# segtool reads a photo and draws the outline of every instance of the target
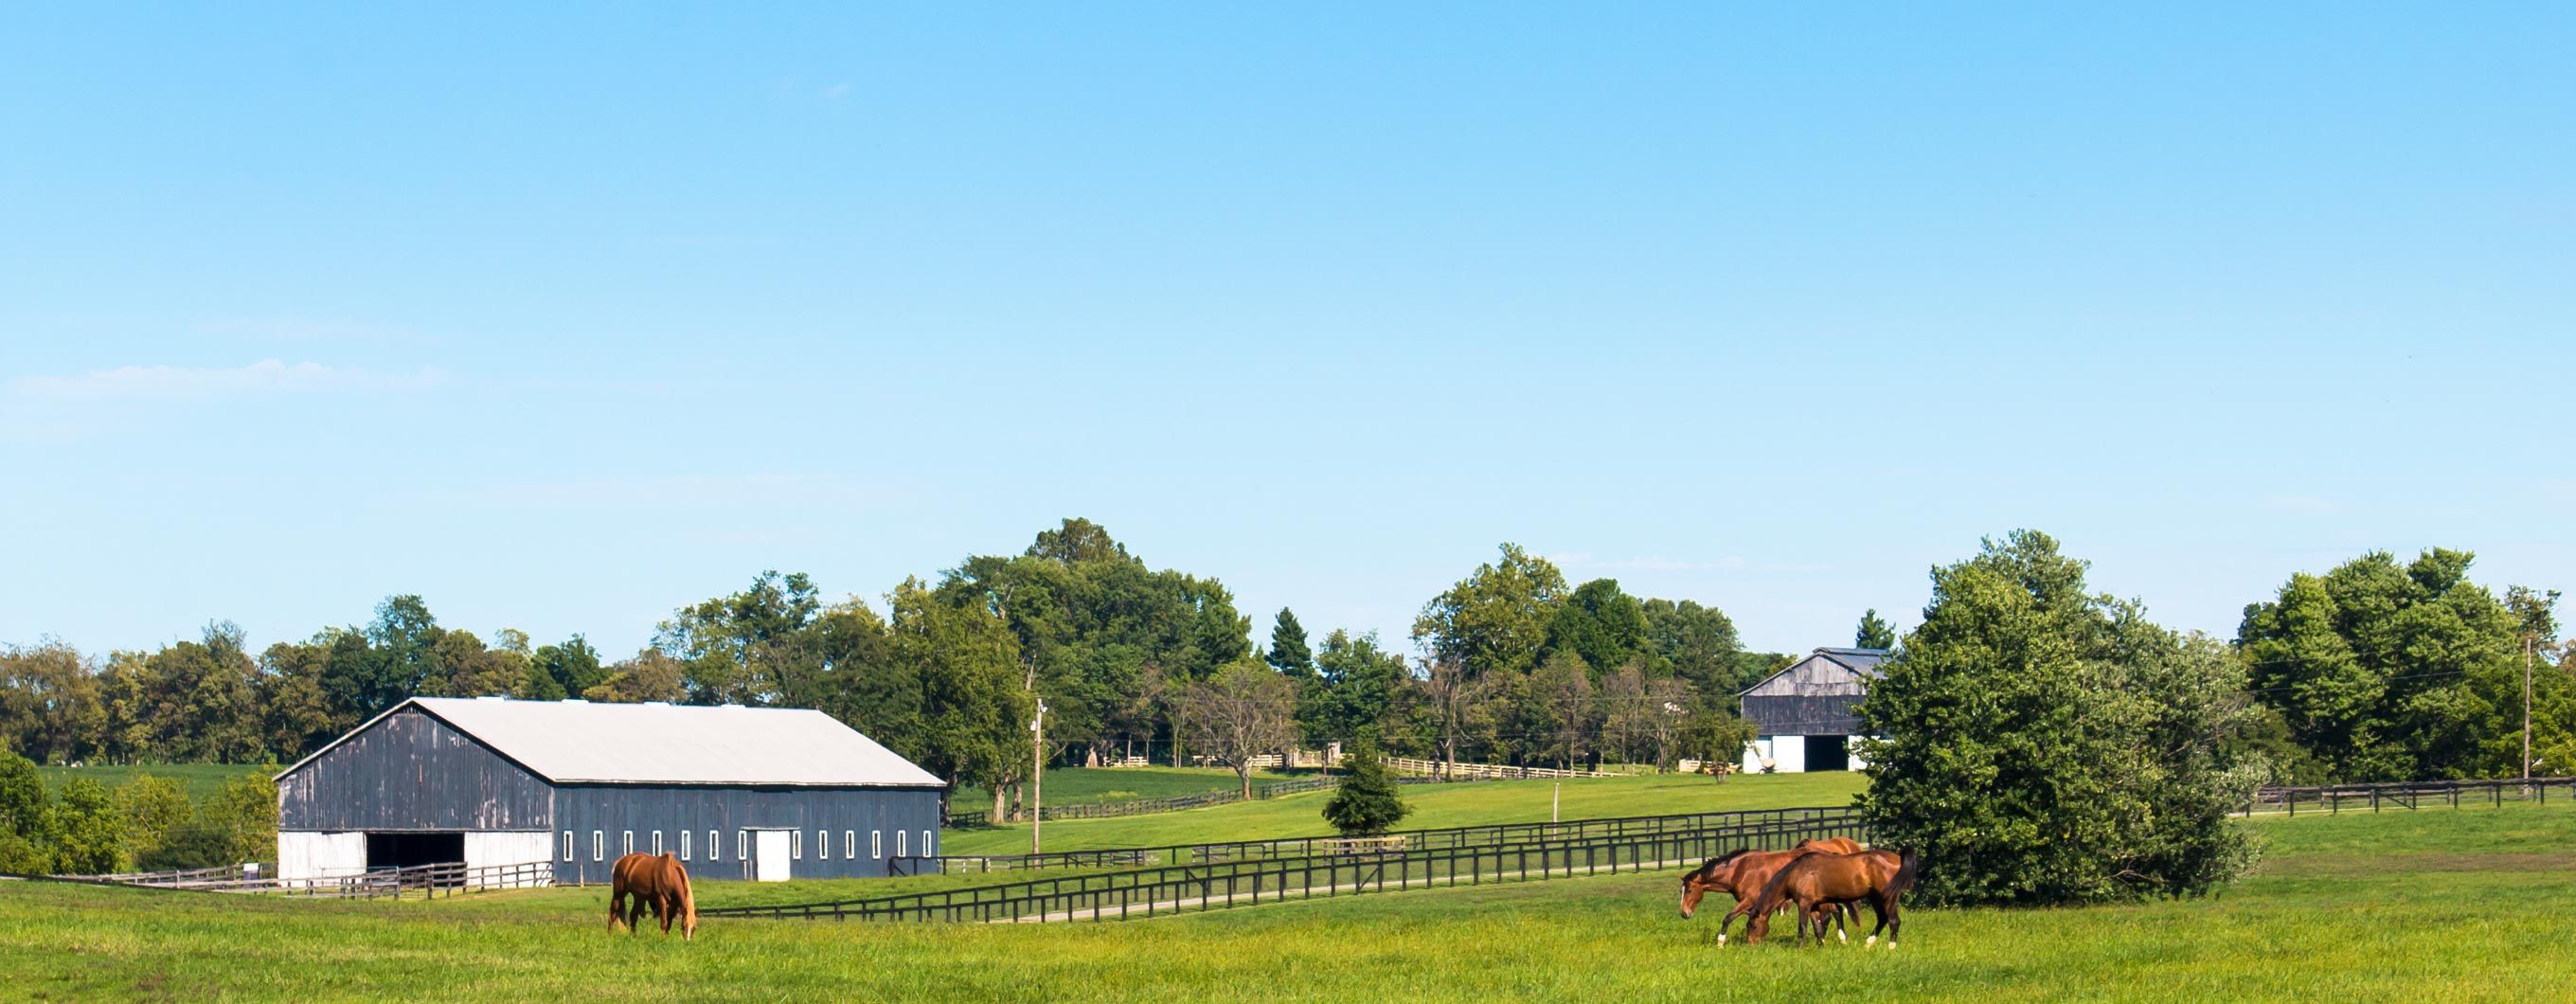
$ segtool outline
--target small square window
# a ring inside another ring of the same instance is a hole
[[[927,857],[935,856],[933,837],[933,832],[929,830],[924,830],[920,850],[922,856]]]
[[[691,860],[691,832],[684,829],[678,832],[678,855],[681,861]]]
[[[755,851],[748,829],[738,829],[737,834],[737,859],[748,861]]]
[[[719,831],[711,829],[707,831],[708,835],[707,839],[710,861],[718,861],[722,860]]]
[[[802,830],[791,831],[791,846],[790,855],[791,859],[803,860]]]
[[[624,830],[622,834],[621,854],[631,854],[635,852],[635,845],[634,830]]]
[[[575,854],[575,836],[573,831],[562,831],[562,860],[569,862],[574,860]]]
[[[895,845],[895,857],[909,857],[906,839],[907,835],[905,831],[898,830]]]
[[[876,859],[884,858],[881,830],[871,830],[871,858]]]
[[[594,862],[604,861],[604,830],[592,830],[591,848]]]
[[[845,830],[843,834],[844,859],[854,859],[856,850],[855,833],[851,830]]]
[[[663,830],[654,830],[651,835],[651,854],[658,856],[664,853],[663,842]]]
[[[829,830],[817,830],[818,860],[829,860],[831,848]]]

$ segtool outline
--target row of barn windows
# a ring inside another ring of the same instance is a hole
[[[591,861],[606,861],[606,830],[592,830],[590,834]],[[723,860],[719,830],[706,830],[706,861]],[[832,858],[832,833],[827,830],[816,830],[817,861]],[[681,860],[692,860],[692,830],[677,831],[676,856]],[[842,858],[856,860],[858,845],[855,830],[842,830],[841,835]],[[876,860],[885,857],[883,830],[871,830],[868,837],[869,857]],[[575,831],[562,831],[562,860],[576,860]],[[740,829],[736,836],[737,860],[747,859],[752,830]],[[908,831],[896,830],[894,836],[895,857],[910,857]],[[804,830],[791,831],[791,859],[804,859]],[[649,831],[650,854],[664,854],[664,830]],[[623,830],[621,855],[636,853],[636,830]],[[933,847],[931,831],[923,830],[920,845],[925,854]]]

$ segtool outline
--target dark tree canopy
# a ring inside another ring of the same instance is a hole
[[[1290,608],[1283,607],[1277,614],[1271,636],[1271,644],[1264,657],[1268,665],[1285,676],[1300,680],[1311,678],[1315,673],[1314,659],[1308,644],[1308,635]]]
[[[1614,671],[1620,666],[1637,663],[1668,672],[1650,646],[1648,619],[1640,602],[1620,589],[1616,579],[1595,579],[1578,586],[1555,611],[1547,631],[1546,652],[1567,652],[1579,657],[1596,674]]]
[[[1347,775],[1325,804],[1323,814],[1326,822],[1342,834],[1352,836],[1385,834],[1410,814],[1412,808],[1401,800],[1399,787],[1375,745],[1363,742],[1347,753],[1342,765]]]

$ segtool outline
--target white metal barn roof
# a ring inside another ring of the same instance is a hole
[[[824,713],[802,709],[513,700],[497,698],[414,698],[384,712],[387,716],[413,706],[445,722],[553,783],[836,786],[943,786],[940,779]],[[293,772],[349,738],[345,735],[279,775]],[[373,720],[348,734],[365,733]]]

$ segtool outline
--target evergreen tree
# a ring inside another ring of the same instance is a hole
[[[1278,613],[1265,661],[1274,669],[1293,680],[1304,681],[1315,676],[1315,667],[1306,632],[1291,609],[1284,607]]]
[[[1339,832],[1347,836],[1380,835],[1391,829],[1411,812],[1411,807],[1402,801],[1394,777],[1374,744],[1363,742],[1346,754],[1343,764],[1348,774],[1323,807],[1323,818]]]
[[[1866,610],[1857,627],[1854,644],[1857,648],[1882,650],[1893,649],[1897,642],[1896,632],[1891,624],[1877,615],[1875,608]]]

